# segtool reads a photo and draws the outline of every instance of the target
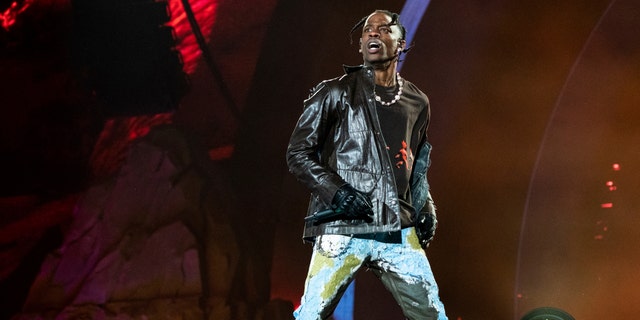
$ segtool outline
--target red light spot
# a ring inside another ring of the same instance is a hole
[[[602,205],[601,203],[601,208],[611,208],[613,207],[613,203],[603,203]]]
[[[8,32],[12,25],[14,25],[18,17],[18,15],[22,13],[32,4],[33,0],[28,0],[22,1],[19,4],[18,1],[13,1],[9,7],[3,12],[0,12],[0,23],[5,30]]]
[[[614,163],[612,166],[612,169],[615,171],[619,171],[620,169],[620,165],[618,163]]]
[[[179,0],[169,0],[169,5],[171,13],[171,21],[167,24],[174,28],[178,41],[177,48],[180,52],[182,56],[184,65],[184,71],[189,74],[193,74],[196,68],[197,61],[201,54],[198,44],[181,1]],[[218,0],[191,0],[190,3],[196,19],[203,35],[205,39],[209,39],[214,23],[217,5]]]
[[[228,145],[209,150],[209,158],[212,160],[218,160],[227,159],[231,157],[233,153],[234,149],[234,145]]]

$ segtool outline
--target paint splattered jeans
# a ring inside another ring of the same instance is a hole
[[[391,243],[339,235],[327,235],[319,236],[314,246],[301,304],[294,312],[294,317],[299,320],[311,320],[326,319],[331,316],[341,297],[358,270],[363,266],[371,269],[393,296],[402,309],[406,318],[414,320],[447,320],[443,305],[438,296],[438,289],[428,260],[418,241],[414,228],[406,228],[401,231],[401,240]]]

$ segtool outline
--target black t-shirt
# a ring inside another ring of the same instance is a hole
[[[412,206],[410,187],[410,181],[414,160],[414,153],[422,139],[420,135],[426,128],[427,115],[426,102],[421,94],[405,83],[402,96],[398,101],[388,106],[377,103],[377,112],[382,132],[393,168],[401,209],[402,227],[413,225],[412,219],[416,211]],[[376,85],[376,92],[383,101],[392,101],[398,90],[398,86],[392,87],[385,87]]]

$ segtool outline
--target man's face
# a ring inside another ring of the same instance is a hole
[[[360,41],[360,49],[363,55],[364,63],[370,65],[380,63],[389,62],[398,55],[403,48],[405,41],[400,39],[402,37],[400,28],[396,25],[390,25],[391,21],[391,17],[381,12],[375,12],[368,17],[364,24]]]

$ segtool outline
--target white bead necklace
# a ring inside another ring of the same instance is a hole
[[[389,106],[397,102],[400,98],[402,94],[403,90],[403,86],[404,82],[399,73],[397,73],[398,92],[397,93],[394,97],[394,99],[389,102],[383,101],[382,101],[381,97],[377,94],[375,90],[375,85],[374,88],[374,93],[376,101],[380,102],[383,106]]]

